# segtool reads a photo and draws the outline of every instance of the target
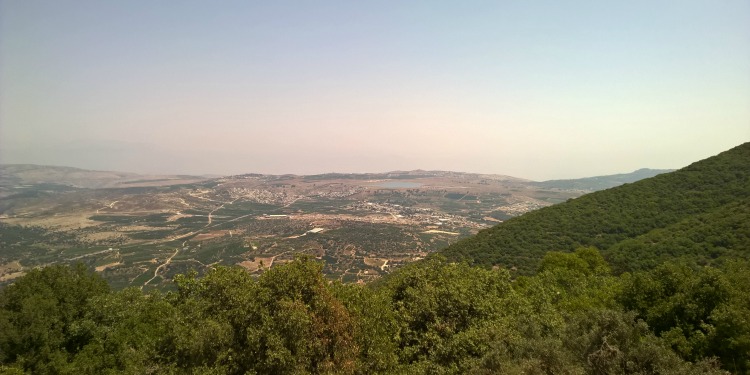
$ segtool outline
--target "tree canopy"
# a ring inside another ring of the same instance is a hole
[[[395,374],[487,374],[491,373],[588,374],[660,374],[747,373],[750,365],[750,262],[730,261],[721,268],[695,267],[680,263],[667,263],[652,270],[614,276],[604,258],[594,248],[582,248],[572,253],[548,253],[537,274],[512,280],[508,271],[479,268],[437,257],[411,265],[382,282],[367,286],[330,282],[323,277],[320,263],[303,258],[274,268],[255,279],[240,268],[218,267],[200,279],[191,273],[177,279],[177,291],[145,293],[137,289],[109,290],[100,277],[82,267],[55,266],[33,271],[0,292],[0,373],[66,374],[136,373],[173,374]]]

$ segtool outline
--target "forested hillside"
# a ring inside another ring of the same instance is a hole
[[[664,262],[678,258],[683,259],[695,264],[702,265],[722,263],[729,259],[750,258],[750,199],[746,198],[717,208],[704,214],[690,216],[676,223],[663,228],[656,229],[637,237],[619,242],[606,250],[606,256],[617,271],[628,271],[653,268]]]
[[[652,267],[664,258],[664,252],[672,252],[668,257],[688,255],[705,263],[726,254],[747,256],[750,248],[747,214],[747,199],[750,195],[750,143],[746,143],[721,154],[695,163],[683,169],[607,190],[593,193],[511,219],[450,246],[441,253],[452,260],[464,260],[477,265],[490,266],[497,265],[510,269],[516,269],[522,274],[532,274],[547,251],[571,251],[582,246],[594,246],[602,251],[606,259],[613,261],[618,271]],[[682,239],[685,230],[692,231],[689,227],[700,223],[699,231],[708,237],[702,239]],[[658,246],[651,245],[668,238],[681,238]],[[713,232],[719,234],[723,239],[711,237]],[[730,230],[737,234],[726,234]]]
[[[535,276],[511,280],[510,273],[448,262],[437,257],[406,267],[377,286],[331,283],[323,277],[320,264],[303,258],[272,269],[255,278],[242,269],[218,267],[200,279],[190,275],[178,278],[176,292],[143,292],[135,288],[112,292],[101,278],[82,267],[55,266],[33,271],[0,291],[0,373],[9,374],[491,374],[700,374],[747,373],[750,365],[750,262],[729,262],[722,268],[697,268],[670,262],[651,271],[615,276],[595,249],[580,249],[573,253],[548,253]]]

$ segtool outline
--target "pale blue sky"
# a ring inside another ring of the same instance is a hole
[[[750,1],[738,1],[432,1],[122,1],[0,0],[0,162],[49,164],[150,173],[279,173],[372,172],[423,168],[504,174],[534,179],[567,178],[626,172],[642,167],[678,168],[750,140]]]

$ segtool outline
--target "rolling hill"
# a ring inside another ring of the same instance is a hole
[[[10,189],[18,185],[36,185],[43,184],[71,188],[85,188],[89,189],[146,186],[161,186],[204,181],[207,177],[183,175],[146,175],[124,172],[91,170],[61,166],[53,166],[26,164],[0,164],[0,192],[4,189]]]
[[[535,271],[547,251],[571,251],[583,246],[593,246],[599,249],[618,271],[647,268],[657,263],[666,256],[672,257],[689,256],[705,264],[728,254],[747,256],[750,245],[748,238],[748,198],[750,194],[750,143],[746,143],[732,149],[679,170],[610,189],[588,194],[557,205],[531,212],[479,232],[476,236],[462,240],[441,251],[448,259],[486,266],[499,266],[516,270],[523,275]],[[677,234],[687,232],[688,227],[692,237]]]

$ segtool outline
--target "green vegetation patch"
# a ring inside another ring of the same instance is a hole
[[[749,262],[731,262],[720,268],[696,267],[670,262],[651,271],[613,276],[600,253],[587,247],[571,253],[553,252],[544,257],[537,274],[512,281],[507,271],[472,267],[436,257],[406,267],[371,286],[330,282],[322,276],[323,265],[304,257],[253,276],[239,267],[217,267],[201,274],[184,262],[168,266],[166,274],[185,271],[171,282],[148,271],[133,279],[133,286],[152,280],[140,291],[137,287],[112,292],[101,278],[82,265],[49,267],[33,271],[0,291],[0,368],[28,373],[175,373],[243,374],[247,373],[434,374],[536,373],[540,369],[561,374],[705,374],[746,373],[750,368],[750,310]],[[354,282],[360,276],[348,272],[341,279]],[[171,289],[165,294],[156,287]]]
[[[146,240],[150,239],[152,240],[155,239],[162,239],[174,234],[174,229],[166,229],[162,230],[156,230],[142,231],[130,233],[127,234],[129,238],[136,239]]]

